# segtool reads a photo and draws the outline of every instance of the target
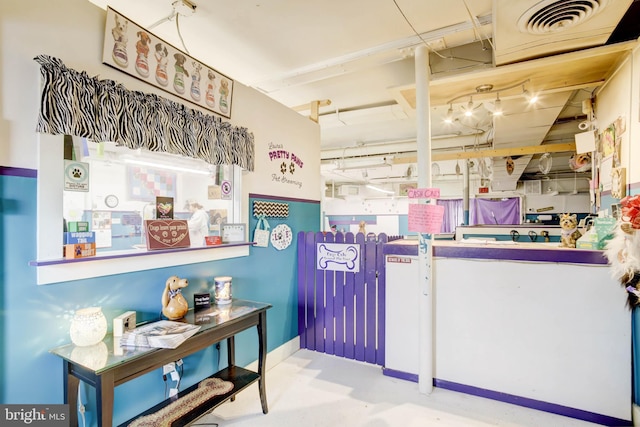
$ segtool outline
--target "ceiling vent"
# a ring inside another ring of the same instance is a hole
[[[529,0],[523,1],[497,0],[495,6],[496,10],[495,27],[494,45],[495,63],[499,65],[565,52],[604,45],[633,0]]]
[[[538,4],[526,11],[520,18],[518,22],[518,27],[521,32],[537,35],[543,35],[563,31],[583,23],[601,11],[607,4],[607,0],[556,1],[548,0]]]

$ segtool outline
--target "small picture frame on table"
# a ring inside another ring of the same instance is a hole
[[[246,242],[246,224],[242,223],[237,223],[233,224],[229,223],[222,223],[221,226],[221,231],[222,243],[233,243]]]

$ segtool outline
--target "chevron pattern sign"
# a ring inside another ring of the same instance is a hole
[[[273,202],[261,201],[253,201],[253,214],[256,218],[260,215],[265,215],[265,217],[280,218],[287,218],[289,214],[289,205],[286,203]]]

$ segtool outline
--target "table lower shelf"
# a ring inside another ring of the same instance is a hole
[[[172,422],[171,427],[183,427],[188,425],[209,412],[226,401],[230,399],[253,383],[260,379],[260,374],[237,366],[231,366],[220,371],[207,378],[218,378],[227,381],[232,382],[234,386],[232,390],[224,394],[215,396],[198,406],[179,418]],[[177,400],[186,396],[198,388],[199,382],[180,392],[174,397],[167,399],[144,412],[120,425],[119,427],[126,427],[136,419],[140,417],[150,415],[155,413]]]

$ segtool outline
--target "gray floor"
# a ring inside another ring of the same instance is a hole
[[[239,394],[234,402],[227,402],[208,415],[197,421],[194,425],[299,427],[351,427],[364,426],[369,427],[458,426],[462,427],[485,426],[570,427],[598,425],[591,423],[473,396],[437,388],[429,395],[419,393],[417,383],[396,379],[382,375],[380,367],[306,350],[301,350],[268,371],[266,378],[269,412],[266,416],[262,413],[256,384]]]

